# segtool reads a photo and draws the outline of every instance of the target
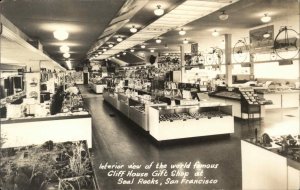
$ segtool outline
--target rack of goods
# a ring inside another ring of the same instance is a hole
[[[103,78],[99,80],[95,78],[91,80],[90,83],[91,89],[96,93],[103,93],[105,87],[106,89],[107,85],[106,83],[107,83],[105,78]]]
[[[224,134],[229,134],[234,132],[234,123],[232,109],[232,105],[220,104],[215,104],[211,104],[188,106],[153,106],[149,108],[149,132],[155,139],[159,141],[192,137],[205,136],[217,135]]]
[[[77,88],[78,87],[72,87],[64,91],[62,86],[50,99],[41,103],[33,98],[23,98],[20,102],[12,104],[6,104],[5,106],[7,111],[5,117],[1,118],[1,139],[5,139],[5,142],[1,144],[3,148],[31,145],[32,144],[40,144],[48,140],[56,142],[86,140],[90,149],[92,146],[92,129],[91,131],[92,121],[91,116],[88,111],[84,108],[82,97]]]
[[[296,189],[300,188],[300,135],[294,135],[269,136],[266,132],[259,137],[248,139],[242,140],[241,144],[242,156],[242,171],[243,189],[264,189],[268,190],[279,189],[285,190]]]
[[[59,190],[68,189],[85,189],[94,190],[98,189],[98,185],[97,185],[93,166],[90,157],[89,151],[85,141],[79,141],[55,143],[51,140],[39,145],[34,145],[0,149],[1,157],[1,163],[0,167],[1,173],[1,178],[6,180],[1,180],[0,187],[2,189],[13,189],[16,187],[20,187],[23,189],[55,189]]]

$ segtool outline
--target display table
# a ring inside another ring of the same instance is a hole
[[[105,84],[90,83],[91,87],[92,90],[96,93],[103,93],[105,87],[106,89],[107,85]]]
[[[83,114],[78,113],[78,115],[68,116],[60,116],[54,115],[41,118],[28,118],[8,120],[1,121],[1,139],[4,139],[4,143],[2,147],[3,148],[22,146],[25,146],[33,144],[41,144],[49,140],[56,142],[86,140],[89,148],[92,148],[92,120],[91,115],[84,111]]]
[[[257,92],[261,94],[262,94],[264,98],[268,100],[272,100],[273,104],[271,105],[267,105],[266,104],[265,109],[269,109],[288,108],[295,108],[299,107],[299,90],[289,90],[291,91],[287,91],[269,92]]]
[[[300,163],[278,154],[265,148],[256,145],[256,144],[243,140],[241,142],[242,164],[242,189],[253,189],[276,190],[294,190],[299,189],[300,185]]]
[[[175,107],[167,106],[153,106],[149,108],[149,128],[150,134],[158,141],[186,138],[192,137],[207,136],[234,133],[234,120],[232,114],[232,105],[206,106],[199,106],[173,106]],[[190,112],[196,112],[195,116],[191,116]],[[183,117],[177,117],[182,115]]]

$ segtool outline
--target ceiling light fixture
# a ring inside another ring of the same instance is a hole
[[[69,37],[69,33],[62,29],[59,29],[53,32],[54,39],[55,38],[61,41],[65,40]]]
[[[155,51],[152,49],[149,51],[153,53]]]
[[[123,55],[126,55],[126,52],[123,52]]]
[[[117,40],[119,42],[123,41],[124,40],[120,37],[118,37]]]
[[[271,20],[271,18],[266,12],[262,18],[261,16],[261,21],[265,23],[272,21]]]
[[[101,50],[100,52],[99,50],[98,55],[102,54]]]
[[[168,49],[169,48],[167,44],[166,45],[165,43],[164,48]]]
[[[160,16],[164,14],[164,9],[161,8],[161,5],[157,5],[157,7],[154,11],[154,13],[156,16]]]
[[[269,38],[271,35],[271,34],[267,32],[263,34],[264,39],[265,38]]]
[[[108,50],[104,48],[103,51],[104,52],[106,52]]]
[[[133,52],[136,50],[132,49],[129,51]]]
[[[120,57],[120,55],[118,54],[115,56]]]
[[[223,12],[221,13],[223,14],[219,15],[219,19],[225,21],[223,20],[227,20],[229,16],[230,15],[226,14],[224,10],[220,12]]]
[[[157,44],[161,43],[162,40],[159,38],[157,38],[156,41],[156,43],[159,43]]]
[[[63,56],[65,58],[69,58],[70,56],[70,54],[68,53],[64,53]]]
[[[187,32],[182,29],[184,28],[181,28],[180,32],[179,30],[179,35],[185,35],[186,33]]]
[[[131,34],[132,33],[136,33],[137,32],[137,28],[135,28],[134,24],[130,29]]]
[[[184,44],[188,44],[190,42],[186,39],[184,39],[183,42]]]
[[[212,32],[212,36],[216,37],[219,36],[219,32],[215,30]]]
[[[64,45],[60,47],[60,51],[64,53],[69,52],[70,48],[68,46]]]
[[[111,44],[108,45],[108,47],[112,48],[113,46],[112,42]]]
[[[139,46],[143,49],[147,46],[144,45]]]

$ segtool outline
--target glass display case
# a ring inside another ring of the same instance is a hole
[[[155,139],[159,141],[192,137],[205,136],[224,134],[229,134],[234,132],[234,125],[233,114],[231,105],[221,104],[215,104],[215,103],[210,105],[209,104],[190,106],[153,106],[149,108],[149,129],[150,133]]]

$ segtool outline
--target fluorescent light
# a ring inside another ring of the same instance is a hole
[[[130,32],[132,33],[136,33],[137,32],[137,28],[135,28],[134,24],[131,29],[130,27]]]
[[[64,53],[69,52],[70,48],[68,46],[64,45],[60,47],[60,51]]]
[[[54,39],[55,38],[59,40],[62,41],[67,39],[69,35],[69,33],[62,29],[59,29],[53,32]]]
[[[179,30],[179,35],[185,35],[186,33],[186,31],[185,31],[181,28],[180,32]]]
[[[160,16],[164,14],[164,9],[161,8],[161,5],[157,5],[157,7],[154,11],[154,14],[158,16]]]
[[[157,38],[156,41],[156,43],[161,43],[161,39],[159,38]]]
[[[186,39],[184,39],[183,42],[184,44],[188,44],[190,42]]]
[[[139,46],[144,49],[146,46],[144,45]]]
[[[215,30],[214,31],[212,34],[212,36],[216,37],[219,36],[219,32]]]
[[[269,16],[268,16],[267,12],[266,15],[265,13],[263,17],[261,17],[261,21],[265,23],[270,22],[271,21],[271,17]]]
[[[69,58],[70,56],[70,54],[68,53],[64,53],[63,56],[65,58]]]

